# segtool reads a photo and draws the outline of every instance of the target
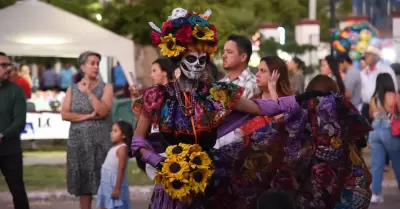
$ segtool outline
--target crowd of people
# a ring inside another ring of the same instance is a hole
[[[97,208],[131,209],[131,205],[127,177],[127,166],[128,158],[136,157],[139,166],[155,183],[153,194],[149,205],[150,209],[228,208],[247,209],[276,208],[327,209],[354,208],[367,209],[371,203],[383,203],[382,182],[386,153],[391,160],[398,182],[400,182],[400,133],[394,126],[400,107],[400,97],[394,72],[390,67],[380,62],[378,49],[370,46],[365,53],[365,65],[361,70],[353,64],[349,56],[341,57],[328,56],[321,61],[321,72],[307,84],[304,79],[303,69],[304,64],[298,57],[286,62],[277,56],[263,56],[254,75],[248,67],[253,45],[248,38],[238,35],[229,36],[222,50],[223,67],[228,74],[220,76],[212,60],[218,44],[217,29],[208,20],[211,10],[199,15],[192,13],[177,7],[161,29],[151,23],[153,44],[161,49],[162,57],[154,61],[150,71],[155,85],[140,92],[135,86],[129,87],[133,98],[132,110],[138,122],[135,126],[123,121],[111,124],[110,113],[116,90],[122,90],[123,82],[113,85],[105,83],[98,76],[101,57],[98,53],[89,51],[82,53],[77,60],[81,77],[77,82],[61,88],[66,91],[61,110],[62,119],[71,122],[67,150],[67,191],[80,198],[80,209],[91,209],[93,196],[97,195]],[[10,189],[16,209],[28,209],[29,205],[24,185],[20,135],[25,126],[26,114],[26,92],[21,87],[32,85],[26,78],[27,84],[21,84],[22,73],[12,79],[12,64],[5,53],[0,53],[0,97],[2,101],[0,105],[0,168]],[[372,168],[370,172],[363,159],[362,150],[366,145],[367,137],[372,155]],[[44,82],[44,88],[51,89],[60,83],[50,71],[42,75],[54,81]],[[183,158],[189,152],[194,154]]]
[[[51,62],[44,65],[38,65],[34,64],[32,65],[13,63],[9,79],[11,82],[15,83],[23,88],[26,97],[31,106],[28,106],[29,111],[54,111],[59,112],[61,107],[60,106],[66,94],[67,89],[74,84],[78,83],[84,76],[80,70],[76,70],[75,66],[70,63],[62,63],[60,69],[58,69],[58,65]],[[129,97],[128,83],[121,66],[117,61],[112,70],[112,81],[114,88],[116,98]]]

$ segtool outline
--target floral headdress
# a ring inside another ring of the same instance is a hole
[[[170,57],[178,57],[188,51],[194,51],[208,53],[212,58],[217,48],[218,41],[216,29],[214,25],[208,22],[208,18],[211,14],[211,9],[207,10],[204,14],[199,14],[191,13],[184,9],[180,8],[176,8],[172,11],[172,15],[163,24],[161,29],[157,27],[154,23],[150,22],[149,23],[153,30],[151,33],[152,41],[153,45],[159,47],[163,56]]]

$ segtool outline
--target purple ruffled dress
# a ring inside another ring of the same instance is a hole
[[[255,116],[231,111],[231,108],[240,97],[243,89],[233,84],[225,83],[215,83],[213,84],[202,84],[199,89],[202,89],[194,94],[195,104],[195,111],[194,118],[196,125],[196,130],[198,137],[198,144],[206,151],[210,153],[210,157],[217,162],[219,158],[218,154],[212,151],[216,141],[219,137],[223,136],[239,127]],[[181,143],[194,144],[194,137],[190,117],[184,115],[179,103],[178,98],[183,97],[182,93],[175,90],[173,84],[169,84],[164,86],[158,86],[147,89],[144,93],[140,101],[136,102],[159,126],[161,144],[170,145]],[[175,209],[198,208],[213,208],[215,198],[209,198],[215,192],[211,190],[216,185],[221,185],[220,180],[229,181],[230,172],[229,167],[215,164],[215,173],[209,183],[209,188],[205,196],[196,198],[189,204],[173,199],[166,193],[161,185],[156,184],[151,203],[150,208],[155,209]],[[290,110],[297,106],[294,96],[281,98],[278,102],[271,100],[255,100],[267,116],[273,116]],[[151,144],[143,138],[138,137],[134,137],[132,144],[132,149],[134,152],[141,148],[145,148],[149,150],[148,152],[155,152]],[[234,152],[238,152],[243,148],[239,148]]]
[[[213,158],[213,163],[218,169],[215,174],[215,178],[226,179],[228,183],[216,186],[213,198],[215,208],[231,208],[244,209],[253,207],[258,196],[269,189],[282,190],[292,197],[295,208],[314,209],[325,209],[329,208],[340,209],[348,208],[367,209],[369,206],[371,194],[370,188],[371,176],[362,156],[356,149],[357,140],[361,140],[371,129],[370,125],[352,104],[339,95],[333,94],[325,97],[320,97],[288,111],[282,120],[270,123],[258,129],[249,135],[251,143],[246,149],[244,142],[237,142],[226,145],[217,150],[211,150],[210,154]]]

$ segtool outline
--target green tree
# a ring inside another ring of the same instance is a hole
[[[17,1],[15,0],[0,0],[0,9],[11,5],[15,3]]]
[[[131,35],[135,42],[141,44],[151,44],[150,33],[151,29],[147,22],[153,22],[160,26],[171,13],[174,8],[181,7],[190,11],[203,12],[210,8],[213,13],[209,20],[217,26],[221,45],[224,43],[228,35],[232,33],[245,35],[251,37],[259,28],[262,24],[270,22],[279,23],[286,28],[287,36],[288,41],[294,40],[294,28],[296,21],[303,18],[307,18],[308,14],[308,0],[232,0],[205,0],[201,1],[195,0],[136,0],[135,3],[127,5],[124,0],[110,0],[105,5],[101,5],[98,0],[42,0],[75,14],[93,21],[114,32],[123,35]],[[330,29],[329,18],[329,1],[325,0],[318,0],[317,5],[317,17],[321,22],[321,40],[325,41],[329,40]],[[337,2],[337,15],[338,19],[343,15],[348,15],[351,11],[351,0],[342,0]],[[8,6],[16,2],[14,0],[0,0],[0,8]],[[96,14],[102,14],[102,21],[96,21]]]

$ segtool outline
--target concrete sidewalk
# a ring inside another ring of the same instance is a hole
[[[73,201],[78,199],[74,196],[69,194],[66,190],[47,190],[45,191],[29,191],[28,193],[28,197],[30,201]],[[154,186],[150,185],[148,186],[132,186],[130,187],[130,191],[131,199],[134,200],[138,200],[142,201],[145,200],[149,200],[153,191]],[[0,192],[0,203],[8,202],[12,202],[12,197],[10,193],[8,192]]]
[[[52,190],[50,191],[30,191],[28,194],[29,199],[33,201],[38,201],[69,200],[76,200],[76,197],[69,194],[64,190]],[[28,166],[31,165],[51,165],[66,164],[66,157],[24,157],[24,165]],[[138,200],[140,201],[149,199],[153,190],[153,185],[147,186],[134,186],[130,187],[131,195],[132,200]],[[392,189],[398,187],[397,181],[394,179],[392,171],[385,173],[385,179],[383,182],[383,188],[388,189]],[[8,192],[0,193],[0,202],[5,201],[11,201],[11,197]],[[369,166],[371,162],[371,158],[367,150],[364,154],[364,159]],[[136,159],[130,159],[134,161]]]
[[[66,157],[24,157],[23,162],[25,166],[34,165],[59,165],[66,164]],[[131,161],[135,161],[137,160],[133,158],[129,160]]]

